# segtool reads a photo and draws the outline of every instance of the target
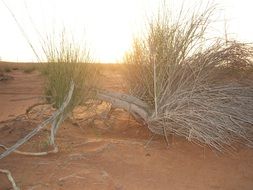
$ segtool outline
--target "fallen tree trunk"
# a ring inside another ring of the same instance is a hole
[[[149,118],[151,118],[151,115],[152,111],[148,104],[133,96],[122,93],[105,91],[99,91],[97,94],[97,98],[103,101],[109,102],[110,103],[115,107],[123,109],[128,112],[132,114],[138,122],[139,121],[144,122],[144,123],[149,129],[152,133],[160,135],[167,136],[166,132],[163,127],[158,126],[154,125],[149,125]]]
[[[147,121],[149,116],[149,106],[144,102],[132,96],[126,94],[115,92],[103,91],[99,91],[97,94],[97,98],[103,101],[109,102],[110,103],[115,107],[123,109],[127,111],[132,114],[137,119],[141,118],[142,120]]]

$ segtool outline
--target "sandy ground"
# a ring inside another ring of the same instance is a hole
[[[57,143],[61,152],[41,157],[24,156],[13,153],[0,161],[0,168],[10,170],[21,189],[52,190],[68,189],[107,190],[165,190],[169,189],[178,190],[253,190],[253,150],[246,147],[242,147],[232,154],[219,154],[191,143],[179,137],[171,137],[171,146],[167,145],[162,137],[157,136],[145,147],[151,136],[150,132],[143,126],[134,121],[125,111],[116,109],[109,120],[97,120],[93,122],[81,122],[77,125],[73,120],[68,119],[61,127],[57,135]],[[20,70],[16,70],[9,73],[14,79],[6,81],[0,81],[0,143],[10,146],[36,126],[43,119],[35,116],[29,119],[22,115],[29,106],[40,101],[38,98],[26,99],[43,94],[43,79],[39,72],[25,73]],[[28,151],[41,151],[49,148],[46,137],[48,130],[47,128],[20,149]],[[105,79],[103,84],[106,89],[117,90],[121,89],[122,81],[119,74],[115,69],[111,71],[107,69],[103,72]],[[0,190],[12,189],[5,175],[0,174]],[[76,114],[82,115],[77,110]]]
[[[21,114],[25,113],[26,109],[30,106],[39,101],[37,97],[42,95],[42,87],[43,81],[41,76],[39,76],[38,72],[34,72],[29,74],[23,75],[25,74],[21,71],[11,71],[13,72],[7,74],[13,77],[13,79],[5,81],[1,81],[0,84],[0,93],[1,101],[0,99],[1,104],[0,115],[0,121],[1,121],[14,118]]]

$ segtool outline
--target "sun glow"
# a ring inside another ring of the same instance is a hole
[[[26,36],[34,46],[37,52],[41,55],[40,40],[47,35],[61,33],[64,27],[78,43],[86,43],[86,47],[90,50],[92,56],[97,61],[108,63],[117,62],[121,60],[125,52],[130,48],[133,36],[141,33],[146,24],[146,20],[156,13],[157,9],[164,0],[108,0],[104,1],[100,0],[38,0],[26,0],[22,1],[18,0],[3,0],[0,3],[0,21],[1,25],[0,46],[0,57],[2,60],[17,61],[37,61],[27,42],[10,13],[4,5],[4,1],[15,15],[16,18],[22,27]],[[223,7],[224,14],[222,13],[221,19],[227,19],[227,25],[230,36],[240,40],[245,40],[253,42],[253,28],[250,24],[253,12],[250,9],[252,5],[251,1],[243,0],[223,0],[221,1],[215,1]],[[175,9],[184,2],[196,4],[200,1],[192,0],[187,1],[181,0],[172,0],[167,2],[174,1],[171,5]],[[222,25],[217,27],[223,32]],[[203,0],[204,3],[209,0]]]

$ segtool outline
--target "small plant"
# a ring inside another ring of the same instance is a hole
[[[13,67],[12,70],[19,70],[19,68],[17,67]]]
[[[39,147],[41,150],[48,149],[49,145],[50,147],[50,142],[47,140],[43,140],[45,141],[40,141],[38,147],[39,145]]]
[[[84,102],[90,98],[94,95],[94,89],[97,83],[97,73],[96,66],[92,64],[92,60],[91,59],[88,51],[84,49],[84,50],[79,46],[73,42],[68,41],[64,32],[63,32],[58,43],[53,40],[48,40],[43,48],[45,54],[47,59],[47,63],[43,63],[42,71],[47,79],[46,87],[45,91],[46,95],[52,97],[48,101],[58,108],[63,104],[64,98],[68,91],[70,86],[71,81],[74,81],[75,87],[71,101],[68,107],[68,111],[72,111],[74,107]]]
[[[9,67],[4,67],[4,72],[11,72],[13,70]]]

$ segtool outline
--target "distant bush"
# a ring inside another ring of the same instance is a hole
[[[26,73],[32,73],[35,69],[35,67],[31,66],[24,68],[23,72]]]
[[[4,66],[4,72],[11,72],[13,70],[11,68],[6,66],[5,68]]]

